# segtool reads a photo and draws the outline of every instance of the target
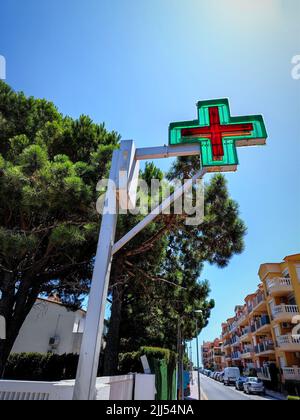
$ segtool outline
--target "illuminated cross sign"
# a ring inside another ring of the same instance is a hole
[[[236,147],[243,146],[263,145],[266,144],[267,134],[264,122],[262,116],[231,117],[229,103],[227,99],[202,101],[197,104],[198,112],[198,119],[194,121],[178,122],[170,124],[169,133],[169,144],[172,146],[183,144],[199,143],[200,145],[202,166],[213,172],[228,167],[236,168],[238,164],[238,159]]]

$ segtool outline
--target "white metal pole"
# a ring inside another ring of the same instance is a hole
[[[74,400],[94,400],[96,396],[96,383],[102,339],[104,327],[104,321],[112,257],[112,248],[114,244],[117,220],[117,213],[116,192],[114,186],[109,186],[106,196],[106,203],[116,203],[115,209],[109,209],[108,213],[103,215],[96,256],[86,319],[75,385],[73,397]],[[119,151],[115,151],[113,155],[110,179],[116,183],[116,178],[118,175]]]
[[[206,174],[206,169],[202,168],[195,176],[186,182],[174,192],[171,196],[166,199],[155,209],[148,215],[130,231],[122,238],[115,244],[112,251],[113,255],[115,254],[122,248],[141,231],[148,225],[158,217],[158,215],[163,213],[166,209],[186,192],[190,189],[197,179],[201,178]]]
[[[196,331],[197,337],[196,335],[197,351],[197,372],[198,390],[198,400],[201,400],[201,396],[200,381],[200,366],[199,349],[199,334],[198,325],[198,321],[196,318]]]

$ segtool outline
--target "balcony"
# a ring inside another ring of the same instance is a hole
[[[231,340],[231,345],[232,347],[237,346],[241,345],[240,344],[240,337],[236,336]]]
[[[257,335],[261,334],[266,333],[269,331],[270,331],[271,327],[270,319],[268,315],[265,315],[260,318],[261,319],[256,320],[252,326],[251,325],[251,330],[253,334]]]
[[[284,335],[286,336],[281,336],[277,338],[278,348],[279,346],[281,350],[288,352],[300,352],[300,335]]]
[[[238,320],[238,322],[237,320],[238,326],[242,327],[247,325],[248,321],[248,314],[242,314]]]
[[[252,313],[257,313],[259,314],[263,312],[266,312],[266,301],[265,297],[263,293],[259,293],[252,303]]]
[[[242,352],[241,354],[241,358],[244,359],[252,359],[254,356],[255,351],[253,346],[246,346]]]
[[[290,368],[283,368],[283,378],[287,381],[300,381],[300,367],[294,367]]]
[[[238,326],[237,322],[235,322],[230,326],[229,327],[229,332],[232,333],[238,328]]]
[[[275,346],[274,344],[271,340],[266,342],[261,343],[256,346],[255,347],[255,353],[258,355],[263,356],[273,354],[275,353]]]
[[[290,278],[283,278],[277,277],[279,278],[269,279],[267,282],[267,288],[269,295],[274,296],[272,297],[287,295],[293,292],[293,288],[292,283]]]
[[[293,318],[298,315],[300,314],[300,313],[299,309],[297,305],[287,305],[281,304],[283,305],[275,306],[273,309],[273,319],[278,322],[292,322]]]
[[[240,340],[242,342],[249,342],[251,339],[251,329],[252,328],[248,327],[244,329],[242,333],[242,337],[241,335]]]

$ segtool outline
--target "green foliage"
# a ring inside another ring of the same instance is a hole
[[[143,346],[139,350],[134,352],[120,353],[119,358],[119,371],[125,374],[126,373],[131,372],[142,373],[143,369],[140,358],[144,355],[147,357],[149,361],[153,359],[158,360],[163,360],[173,369],[176,367],[177,357],[176,353],[170,350],[156,347],[151,347]]]
[[[55,291],[60,293],[62,298],[73,283],[75,291],[80,280],[83,287],[80,294],[74,293],[72,299],[75,305],[79,305],[86,290],[91,276],[92,260],[95,254],[99,224],[99,217],[96,211],[97,192],[96,185],[98,180],[107,176],[113,150],[118,147],[120,138],[115,132],[109,133],[103,125],[94,124],[88,116],[82,116],[77,120],[62,116],[53,104],[44,100],[28,98],[22,93],[15,93],[5,82],[0,81],[0,287],[1,285],[1,270],[6,270],[12,273],[10,286],[12,291],[22,283],[25,274],[32,278],[32,283],[38,284],[39,293],[48,292],[55,280],[56,286]],[[69,293],[65,300],[70,299]]]
[[[52,103],[45,100],[26,97],[23,93],[16,93],[2,81],[0,81],[0,288],[3,295],[10,298],[0,300],[0,314],[6,317],[8,337],[5,342],[0,340],[0,376],[3,370],[6,358],[29,311],[40,293],[45,294],[58,293],[62,301],[75,310],[80,306],[89,289],[99,229],[99,216],[96,210],[97,193],[96,186],[99,179],[107,178],[113,150],[119,147],[120,136],[114,132],[108,132],[103,124],[94,124],[88,116],[82,116],[76,120],[61,115]]]
[[[76,378],[76,373],[78,361],[78,355],[68,354],[60,355],[32,353],[23,353],[19,354],[12,354],[9,358],[6,366],[4,379],[11,380],[49,381],[58,381],[72,379]]]

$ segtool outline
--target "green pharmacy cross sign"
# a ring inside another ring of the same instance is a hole
[[[169,130],[169,144],[173,146],[185,144],[199,143],[200,147],[202,166],[211,172],[226,170],[235,169],[238,164],[237,147],[243,146],[266,145],[267,134],[263,118],[261,115],[256,116],[234,117],[230,115],[229,99],[221,99],[219,100],[201,101],[197,103],[198,115],[198,119],[193,121],[171,123]]]

